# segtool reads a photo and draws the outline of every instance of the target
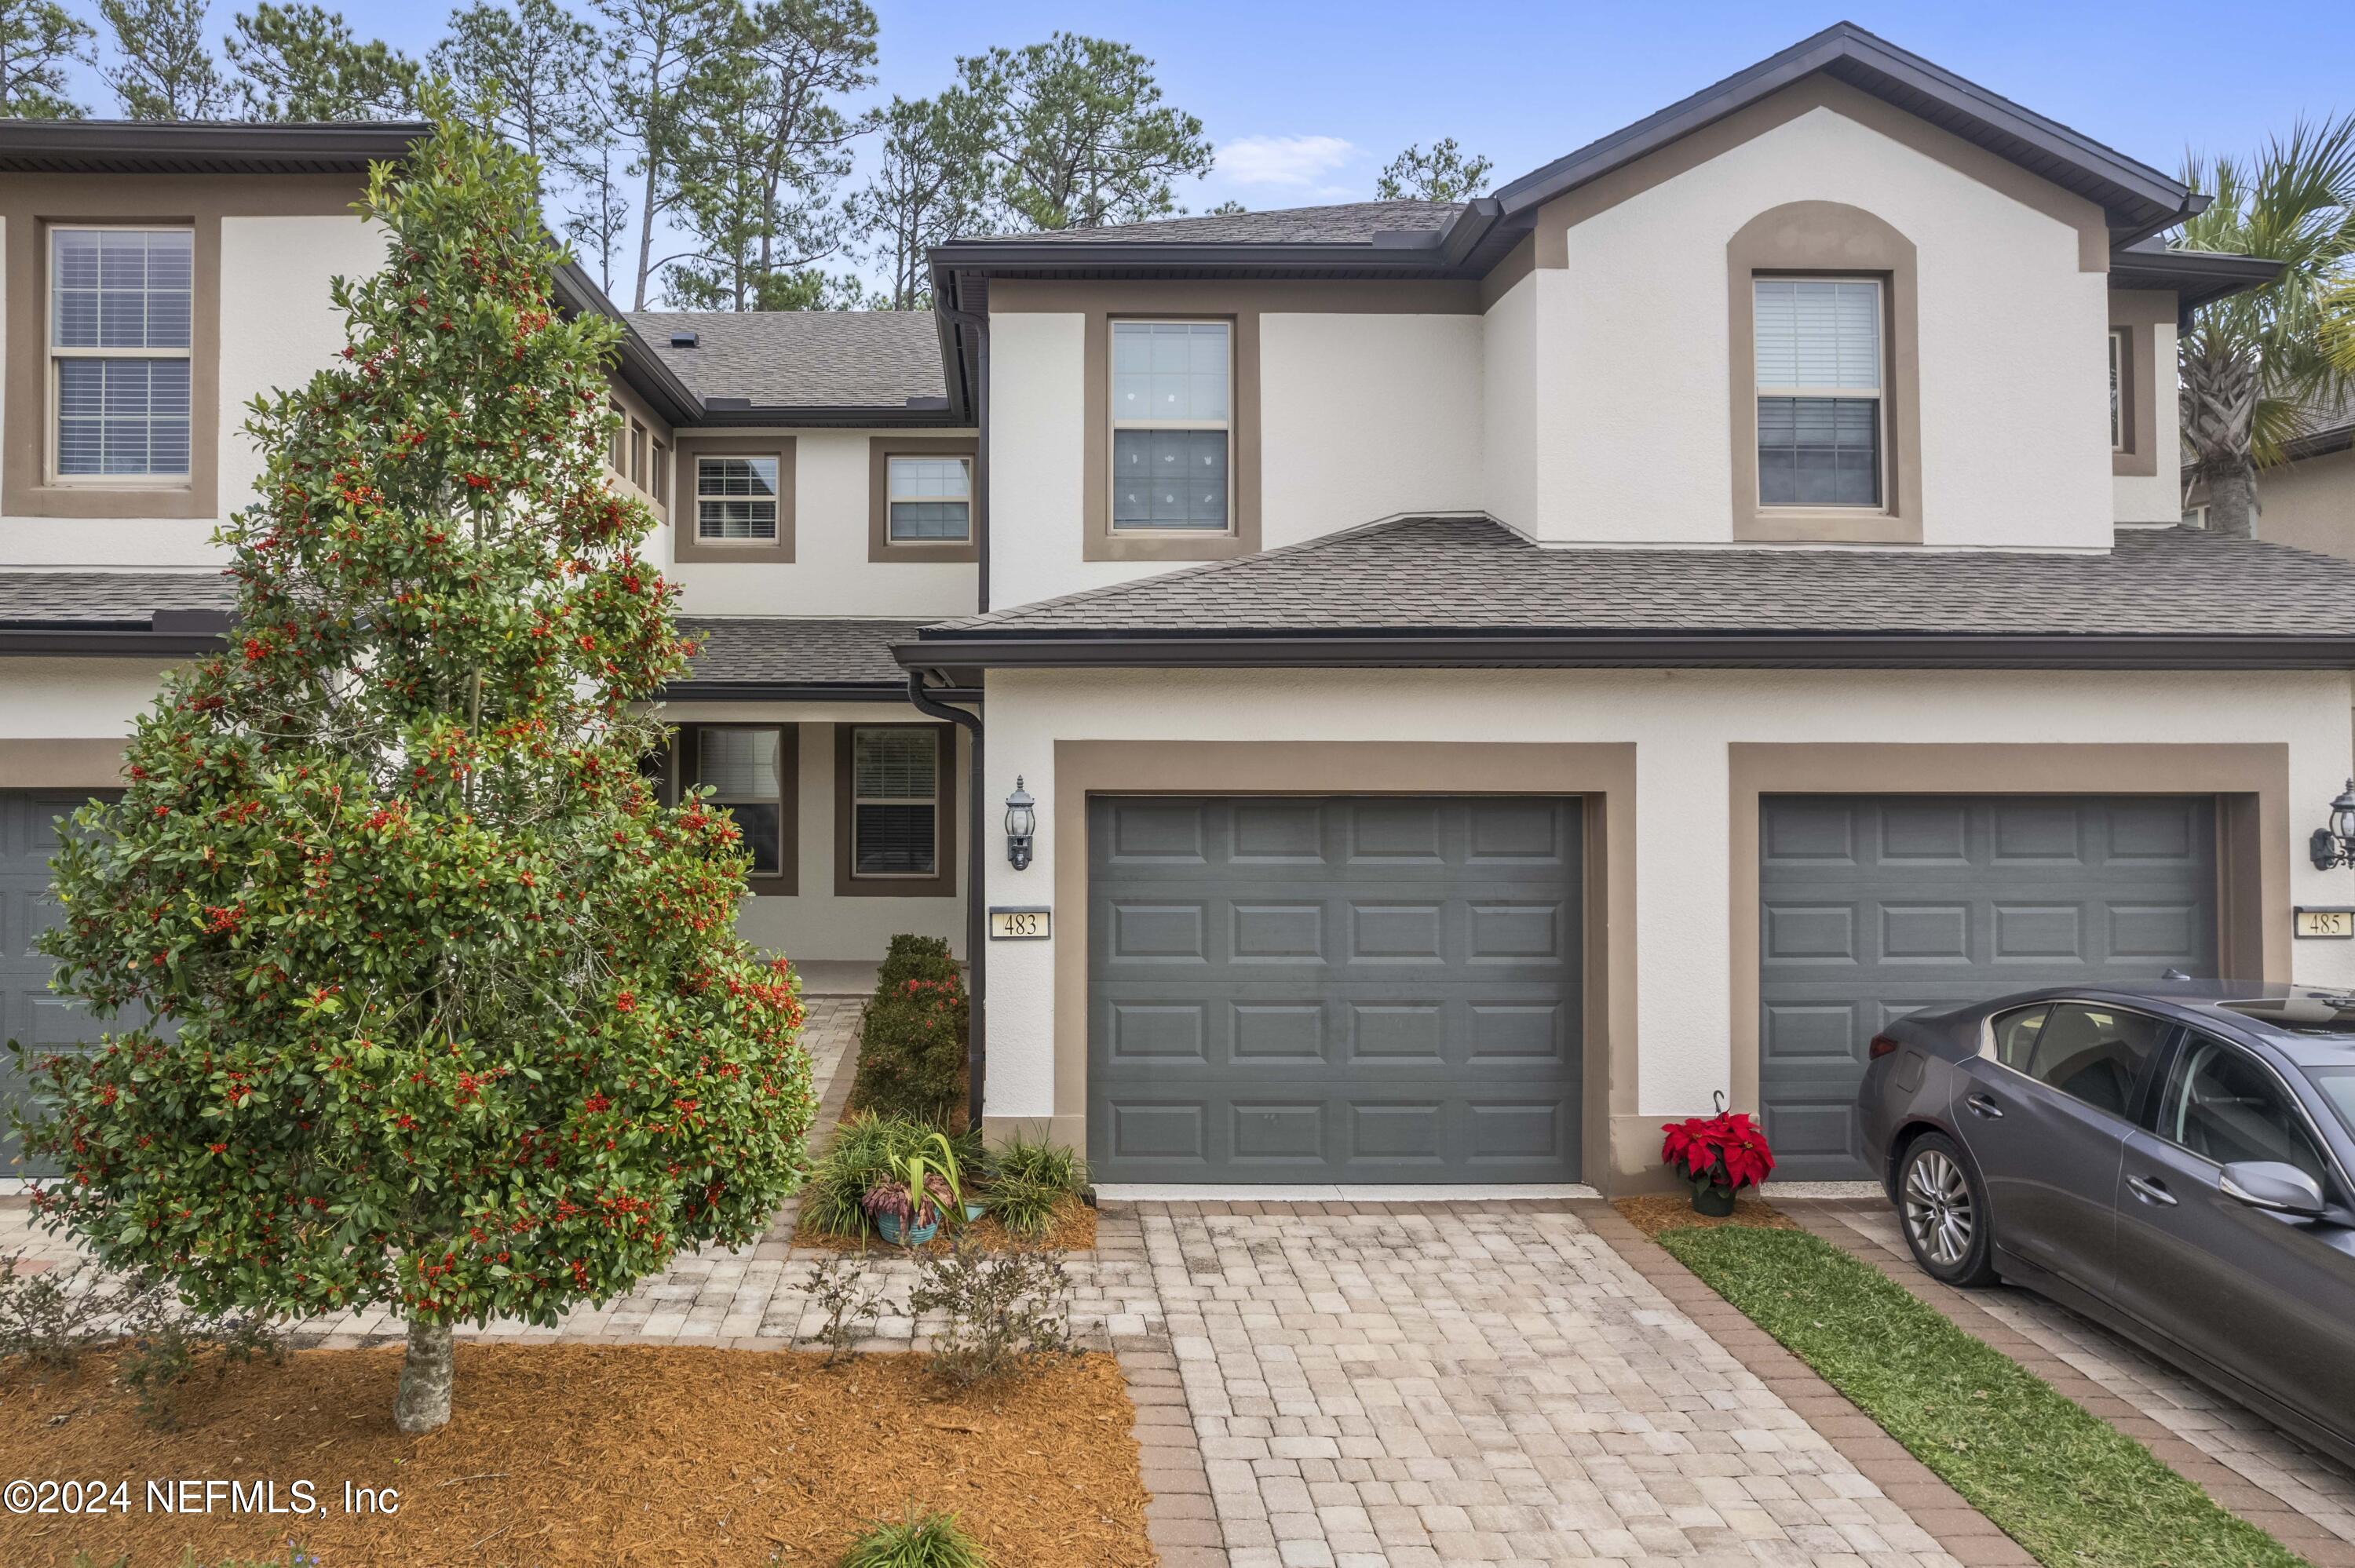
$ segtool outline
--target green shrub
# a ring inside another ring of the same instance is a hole
[[[893,938],[863,1018],[851,1100],[862,1110],[946,1125],[958,1102],[968,1037],[970,1007],[962,969],[949,956],[945,940],[903,934]]]
[[[952,958],[948,941],[943,938],[902,933],[891,938],[885,959],[879,969],[878,993],[892,989],[911,979],[937,980],[959,977],[963,968]]]
[[[805,1186],[801,1223],[816,1234],[846,1237],[870,1234],[874,1229],[862,1202],[870,1186],[897,1179],[897,1163],[914,1154],[923,1156],[930,1164],[938,1158],[937,1128],[929,1122],[862,1111],[845,1119]],[[981,1158],[977,1135],[968,1134],[949,1140],[958,1161],[958,1181],[964,1190],[973,1191]]]
[[[1001,1180],[1017,1180],[1075,1195],[1087,1182],[1084,1160],[1071,1149],[1017,1135],[994,1155],[993,1169]]]
[[[953,1514],[929,1514],[919,1517],[911,1514],[906,1520],[895,1523],[879,1521],[855,1541],[840,1560],[840,1568],[988,1568],[986,1557],[958,1525]]]
[[[1011,1235],[1028,1239],[1042,1238],[1051,1228],[1056,1215],[1070,1194],[1062,1188],[1001,1172],[989,1183],[982,1198],[990,1213]]]
[[[952,1251],[919,1258],[920,1282],[910,1297],[910,1311],[919,1316],[943,1312],[947,1320],[932,1337],[932,1367],[953,1383],[963,1386],[1043,1371],[1052,1361],[1080,1353],[1071,1325],[1071,1280],[1060,1259],[1047,1253],[1015,1251],[990,1254],[962,1239]]]

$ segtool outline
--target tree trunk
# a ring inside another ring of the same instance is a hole
[[[2256,509],[2254,473],[2245,469],[2236,469],[2211,475],[2208,483],[2208,530],[2218,535],[2239,537],[2254,537]]]
[[[454,1377],[452,1329],[446,1324],[429,1324],[412,1320],[409,1326],[406,1353],[399,1382],[394,1412],[397,1427],[412,1436],[432,1431],[449,1423]]]

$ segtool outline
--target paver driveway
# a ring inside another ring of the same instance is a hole
[[[1908,1516],[1572,1214],[1421,1205],[1336,1213],[1270,1205],[1263,1214],[1189,1215],[1184,1206],[1141,1205],[1145,1252],[1205,1459],[1215,1515],[1236,1568],[1371,1568],[1377,1564],[1610,1563],[1904,1564],[1953,1563]]]

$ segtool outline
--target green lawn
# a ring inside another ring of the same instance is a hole
[[[2049,1568],[2294,1568],[2303,1561],[2262,1531],[2232,1516],[2151,1454],[1861,1261],[1805,1231],[1689,1227],[1666,1231],[1657,1240],[1720,1294],[1780,1340]]]

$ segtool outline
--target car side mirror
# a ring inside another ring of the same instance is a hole
[[[2251,1207],[2302,1217],[2320,1217],[2328,1208],[2327,1198],[2313,1176],[2293,1165],[2273,1161],[2243,1161],[2224,1166],[2219,1182],[2224,1194]]]

